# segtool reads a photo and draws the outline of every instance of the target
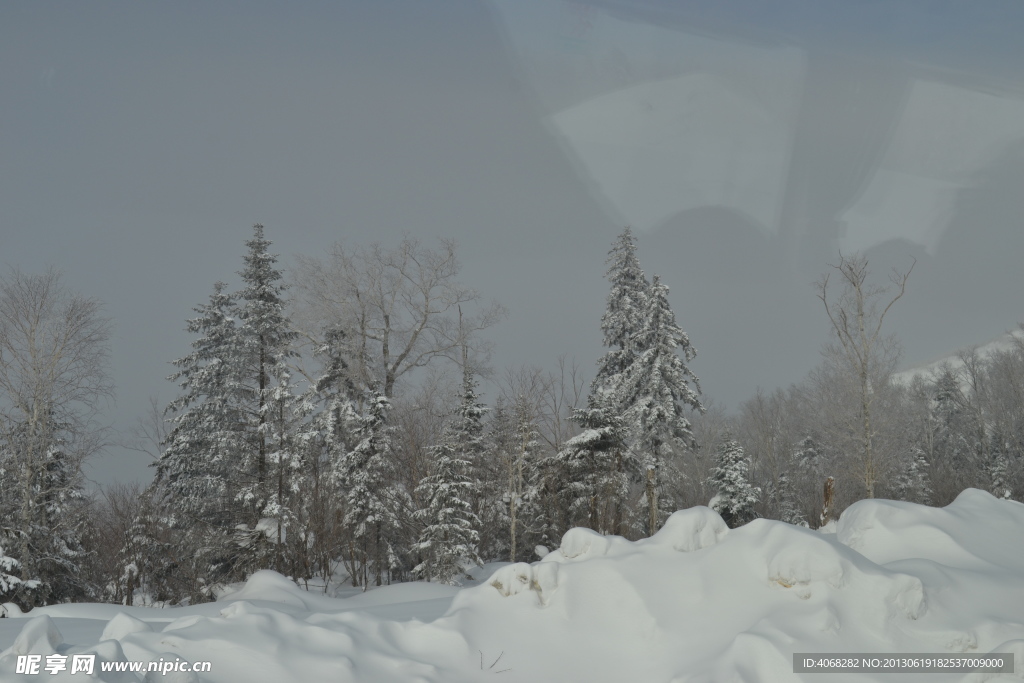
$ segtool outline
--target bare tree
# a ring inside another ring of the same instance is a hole
[[[481,301],[480,294],[458,283],[459,265],[454,240],[441,240],[440,248],[432,249],[407,236],[396,247],[385,247],[378,243],[365,247],[350,248],[336,242],[324,260],[299,255],[295,286],[299,308],[295,317],[308,341],[319,342],[321,326],[325,323],[339,325],[348,331],[354,378],[364,388],[379,387],[389,399],[393,395],[396,382],[415,369],[425,367],[441,357],[458,362],[464,345],[479,352],[487,351],[479,332],[498,322],[505,314],[504,308],[495,303],[482,307],[476,315],[459,318],[460,305]]]
[[[52,268],[41,275],[29,275],[14,269],[0,280],[0,436],[7,447],[7,472],[17,472],[16,482],[6,481],[4,496],[13,518],[17,519],[21,567],[25,578],[49,574],[56,576],[68,568],[62,558],[33,547],[34,539],[61,538],[63,520],[55,518],[53,500],[73,497],[81,483],[81,461],[103,445],[96,418],[105,398],[112,396],[113,388],[108,372],[108,341],[111,330],[110,321],[102,315],[100,301],[70,292],[62,283],[60,273]]]
[[[822,301],[839,344],[828,349],[827,354],[844,361],[856,377],[859,406],[859,435],[861,458],[859,473],[868,498],[874,498],[878,474],[873,446],[874,428],[872,424],[872,409],[879,382],[887,383],[899,356],[899,348],[893,336],[881,336],[882,325],[894,303],[904,295],[907,281],[914,265],[902,273],[894,269],[890,278],[897,291],[893,295],[888,287],[868,285],[868,260],[860,254],[849,257],[840,255],[840,263],[831,266],[839,275],[842,290],[838,297],[830,297],[829,286],[831,273],[826,273],[817,284],[818,296]]]

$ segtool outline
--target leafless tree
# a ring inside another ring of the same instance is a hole
[[[47,530],[59,520],[50,519],[44,502],[60,492],[52,490],[53,486],[76,487],[80,482],[82,460],[100,448],[103,443],[97,417],[105,399],[112,397],[113,387],[108,372],[108,342],[112,327],[98,300],[74,294],[63,285],[59,271],[52,269],[35,276],[14,269],[0,279],[0,435],[7,447],[9,471],[17,471],[17,482],[7,494],[17,497],[19,534],[22,570],[26,578],[39,570],[30,550],[31,530]],[[52,451],[60,443],[69,475],[58,484],[47,472]]]
[[[855,377],[858,401],[859,441],[861,455],[859,473],[868,498],[873,498],[878,480],[878,471],[873,444],[875,428],[872,424],[874,402],[880,382],[887,383],[899,356],[899,348],[893,336],[882,336],[881,331],[884,320],[894,304],[903,296],[913,265],[904,273],[894,270],[889,278],[896,289],[894,294],[888,287],[869,285],[868,280],[868,260],[861,255],[846,257],[841,255],[839,264],[831,266],[837,273],[842,289],[837,298],[829,292],[831,272],[825,274],[817,284],[818,294],[824,305],[838,343],[827,350],[827,354],[845,363]]]
[[[498,322],[506,313],[498,303],[481,306],[477,313],[459,320],[458,311],[482,300],[478,293],[458,282],[459,267],[454,240],[442,240],[438,249],[432,249],[407,236],[392,248],[377,243],[364,247],[349,247],[339,243],[332,246],[325,259],[298,256],[294,289],[298,309],[294,317],[307,341],[318,344],[324,324],[339,325],[348,332],[354,379],[364,388],[379,387],[389,398],[393,396],[396,382],[413,371],[444,357],[458,363],[464,345],[485,356],[486,346],[479,333]]]

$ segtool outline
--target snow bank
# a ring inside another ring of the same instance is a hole
[[[213,604],[167,610],[86,606],[42,608],[0,623],[0,680],[11,680],[17,653],[95,652],[108,661],[180,658],[213,662],[211,671],[181,681],[276,681],[470,682],[499,675],[502,682],[628,681],[690,683],[817,680],[792,673],[793,652],[1012,652],[1024,670],[1024,506],[970,489],[943,510],[883,500],[862,501],[848,508],[830,534],[763,519],[730,531],[717,514],[704,506],[676,512],[655,537],[635,542],[574,528],[540,562],[500,565],[476,585],[459,590],[430,584],[406,584],[383,588],[349,599],[334,599],[306,592],[274,572],[258,572],[243,586]],[[1020,681],[1024,676],[902,674],[899,681]],[[835,681],[883,680],[874,675],[843,675]],[[120,674],[111,680],[139,681],[142,674]]]

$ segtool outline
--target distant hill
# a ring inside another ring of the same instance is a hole
[[[958,356],[958,350],[938,358],[896,373],[892,376],[895,382],[903,384],[908,383],[918,376],[928,379],[935,377],[945,364],[955,369],[963,368],[963,363]],[[989,341],[976,347],[979,355],[983,358],[988,358],[996,353],[1011,350],[1016,346],[1024,343],[1024,329],[1019,329],[1004,333]]]

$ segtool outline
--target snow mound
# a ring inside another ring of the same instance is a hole
[[[120,640],[133,633],[146,632],[153,630],[149,624],[126,613],[119,613],[108,622],[101,635],[101,640]]]
[[[663,527],[650,540],[655,543],[670,545],[675,551],[692,552],[717,544],[730,530],[720,515],[708,507],[697,506],[692,508],[675,512],[666,521]]]
[[[541,605],[546,605],[551,594],[557,587],[558,565],[550,563],[543,563],[535,566],[525,563],[516,563],[499,569],[492,577],[489,582],[502,596],[507,597],[530,591],[536,592]]]
[[[906,559],[925,559],[947,566],[968,569],[988,570],[997,567],[1024,573],[1024,553],[1012,544],[995,542],[1001,535],[1008,540],[1019,534],[1024,525],[1024,504],[1009,500],[998,499],[983,490],[967,489],[945,508],[937,509],[910,503],[884,500],[864,500],[849,506],[837,524],[837,538],[843,543],[876,562],[883,564]]]
[[[311,595],[302,589],[290,579],[270,570],[262,570],[252,574],[242,587],[233,590],[229,589],[221,594],[219,598],[219,602],[240,601],[256,601],[279,604],[302,609],[309,609],[311,605]]]
[[[32,654],[54,654],[64,642],[63,636],[54,621],[48,615],[41,615],[28,620],[10,648],[0,653],[0,658],[9,654],[17,655]]]
[[[471,683],[500,674],[500,681],[530,683],[596,682],[705,683],[815,680],[791,671],[794,652],[945,653],[1013,653],[1018,672],[1024,671],[1024,506],[969,489],[945,509],[879,500],[862,501],[847,509],[831,534],[762,519],[730,531],[714,511],[701,507],[674,513],[656,536],[634,542],[581,529],[567,531],[560,546],[538,562],[495,565],[488,578],[462,590],[424,583],[379,588],[352,599],[335,599],[304,592],[291,581],[272,572],[259,572],[219,603],[172,609],[121,608],[121,616],[105,605],[53,606],[0,622],[0,644],[15,643],[0,655],[0,680],[14,680],[14,653],[95,652],[105,660],[155,661],[161,657],[213,662],[211,672],[178,678],[184,683],[279,682]],[[1019,672],[1014,677],[976,674],[946,676],[943,681],[1021,681]],[[900,674],[901,683],[931,683],[935,675]],[[843,674],[843,682],[879,681],[876,674]]]

